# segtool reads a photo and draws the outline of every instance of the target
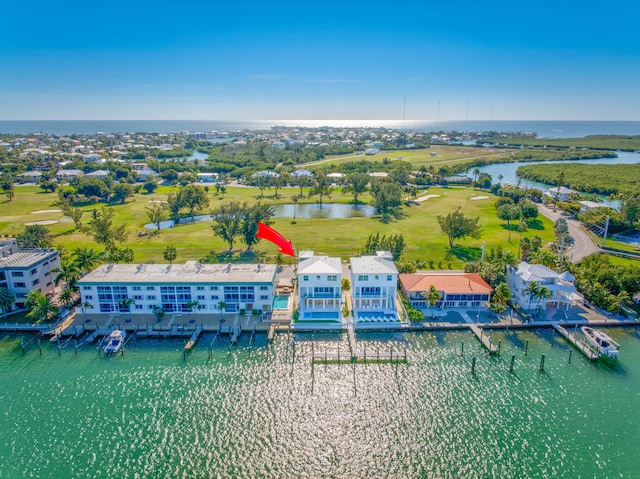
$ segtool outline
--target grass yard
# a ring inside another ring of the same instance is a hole
[[[304,164],[305,168],[313,169],[320,167],[329,167],[332,165],[338,165],[347,162],[365,160],[373,162],[382,162],[385,157],[391,160],[401,160],[410,162],[415,168],[432,165],[438,167],[454,164],[477,158],[499,158],[510,155],[515,150],[502,148],[486,148],[451,146],[437,146],[432,145],[429,149],[385,151],[375,155],[352,154],[330,157],[324,160]],[[436,156],[431,156],[434,152]]]
[[[384,224],[375,218],[327,219],[298,219],[295,225],[290,218],[274,219],[274,227],[295,245],[299,251],[308,249],[321,253],[347,258],[358,253],[371,233],[392,234],[404,234],[406,244],[405,257],[416,260],[434,261],[434,267],[459,268],[468,260],[480,257],[482,242],[489,248],[499,246],[517,252],[518,235],[514,230],[509,243],[506,225],[497,218],[493,205],[495,196],[469,188],[430,188],[426,193],[439,196],[403,208],[403,218]],[[213,234],[209,223],[181,225],[165,230],[154,236],[138,236],[147,220],[145,210],[151,200],[165,200],[168,193],[176,188],[161,188],[151,195],[139,194],[122,205],[109,205],[115,212],[115,221],[128,224],[129,236],[128,245],[135,251],[135,261],[163,263],[162,250],[171,243],[178,251],[177,262],[202,259],[211,252],[224,253],[228,246]],[[59,222],[49,226],[57,245],[69,250],[82,246],[103,250],[89,236],[74,229],[73,222],[59,212],[32,214],[32,212],[52,209],[58,195],[41,193],[38,187],[18,187],[13,202],[0,201],[0,234],[14,236],[22,232],[25,222],[37,220],[55,220]],[[449,213],[459,206],[468,216],[480,216],[484,231],[481,239],[459,240],[450,252],[446,238],[440,231],[436,216]],[[260,190],[244,187],[230,187],[224,197],[216,196],[210,191],[210,207],[229,201],[256,201]],[[539,235],[546,241],[552,241],[553,229],[550,221],[541,217],[524,236]],[[273,203],[292,203],[291,197],[299,194],[298,187],[279,190],[280,199],[273,199],[273,190],[265,190],[265,201]],[[258,246],[257,257],[273,261],[277,252],[276,246],[263,241]],[[352,197],[335,189],[330,198],[325,198],[325,202],[350,202]],[[319,197],[302,198],[298,203],[316,203]],[[240,240],[235,246],[236,258],[244,249]],[[88,211],[83,219],[88,220],[93,205],[84,207]],[[362,202],[369,202],[369,195],[361,195]],[[477,196],[489,196],[488,199],[470,200]]]

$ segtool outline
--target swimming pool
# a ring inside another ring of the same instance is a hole
[[[273,309],[288,309],[288,307],[290,295],[276,295],[274,298],[273,305]]]

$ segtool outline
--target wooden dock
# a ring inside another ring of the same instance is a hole
[[[271,323],[268,330],[267,337],[268,341],[270,341],[274,338],[275,334],[277,331],[286,330],[290,330],[290,326],[280,323]]]
[[[499,350],[498,346],[493,343],[488,335],[487,335],[476,325],[470,325],[469,328],[482,344],[486,348],[490,354],[499,354]]]
[[[313,355],[313,363],[340,363],[345,362],[349,363],[354,362],[366,363],[389,362],[407,362],[407,355],[406,350],[402,352],[390,350],[391,351],[378,351],[380,350],[366,352],[366,349],[363,353],[353,354],[346,352],[342,354],[339,352],[331,352],[317,353]]]
[[[565,328],[556,323],[552,323],[552,327],[562,336],[585,355],[590,361],[595,361],[599,358],[600,354],[592,349],[586,341],[586,339],[580,342],[573,333],[571,333]]]
[[[184,348],[185,351],[191,351],[197,342],[201,333],[202,333],[202,327],[198,327],[193,333],[190,338],[185,345]]]
[[[12,323],[4,323],[0,325],[0,331],[15,332],[38,332],[42,333],[49,330],[50,326],[51,325],[41,324]]]

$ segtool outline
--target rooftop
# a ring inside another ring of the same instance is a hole
[[[390,254],[385,255],[386,252],[378,252],[377,256],[369,256],[355,257],[350,259],[351,265],[352,274],[397,274],[398,272],[394,264]]]
[[[298,274],[342,274],[342,268],[340,258],[334,258],[326,256],[312,256],[304,258],[302,254],[300,256],[300,262],[298,268]]]
[[[474,293],[475,294],[491,294],[492,288],[478,274],[474,273],[434,271],[435,272],[423,272],[411,274],[400,274],[399,278],[404,288],[408,291],[413,292],[428,291],[432,285],[439,291],[443,291],[449,294],[453,293],[464,294]]]
[[[102,265],[81,279],[77,284],[114,282],[129,283],[254,283],[260,282],[265,283],[273,283],[276,272],[276,265],[270,264],[202,264],[195,261],[189,261],[184,264],[114,264]]]
[[[58,254],[56,250],[36,250],[32,251],[20,251],[0,260],[0,268],[4,267],[11,268],[29,267],[37,263],[42,260],[47,259]]]

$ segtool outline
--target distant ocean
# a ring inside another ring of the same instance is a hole
[[[38,132],[57,135],[72,134],[81,134],[137,132],[164,133],[226,131],[249,129],[267,129],[272,126],[303,127],[383,127],[423,132],[444,131],[469,131],[536,132],[540,137],[557,138],[580,137],[597,134],[640,135],[640,121],[488,121],[452,121],[444,122],[409,120],[404,122],[400,120],[270,120],[248,121],[162,120],[32,120],[10,121],[0,121],[0,133],[11,134],[26,134]]]

